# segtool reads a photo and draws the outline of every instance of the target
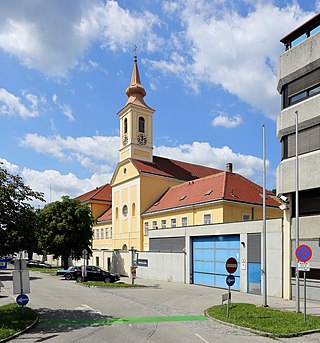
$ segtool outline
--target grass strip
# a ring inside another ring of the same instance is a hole
[[[227,318],[227,304],[214,306],[208,309],[207,312],[211,317],[218,319],[222,321],[268,333],[273,333],[279,335],[297,335],[302,332],[305,331],[320,329],[320,317],[317,316],[307,315],[307,321],[304,323],[304,314],[300,313],[277,310],[265,307],[260,307],[252,304],[238,303],[232,303],[230,309],[229,314],[229,318]]]
[[[22,311],[21,307],[16,304],[8,304],[6,305],[0,306],[0,339],[6,338],[24,329],[28,326],[35,320],[37,316],[36,312],[31,309],[27,307],[23,307],[23,318],[22,315]]]
[[[35,271],[48,274],[56,275],[56,273],[57,269],[53,268],[28,268],[30,267],[26,268],[31,271]]]
[[[95,282],[90,282],[86,281],[88,282],[82,282],[79,284],[89,287],[104,287],[123,288],[135,288],[148,287],[146,286],[137,284],[131,285],[133,284],[128,284],[120,282],[121,283],[113,283]]]

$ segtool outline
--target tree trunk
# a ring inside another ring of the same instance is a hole
[[[63,258],[62,256],[63,263],[63,267],[65,270],[68,269],[69,266],[68,263],[69,258],[64,256]]]

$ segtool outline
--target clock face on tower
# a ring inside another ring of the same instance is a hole
[[[145,145],[147,143],[147,139],[145,135],[143,134],[139,134],[137,138],[139,144],[141,145]]]
[[[127,134],[124,134],[122,138],[123,145],[127,145],[128,141],[128,137]]]

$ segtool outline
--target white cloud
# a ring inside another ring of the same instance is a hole
[[[116,1],[109,0],[105,1],[94,0],[60,1],[52,1],[30,0],[26,2],[12,0],[1,2],[0,21],[0,48],[12,55],[17,56],[23,65],[29,68],[40,70],[46,75],[65,76],[69,69],[77,65],[81,57],[93,41],[99,40],[101,45],[113,51],[131,49],[136,43],[149,51],[153,51],[163,40],[154,34],[153,27],[161,25],[157,16],[147,11],[135,12],[121,8]],[[97,67],[94,61],[88,61],[92,69]]]
[[[199,92],[200,83],[217,84],[271,118],[275,119],[279,110],[279,96],[276,91],[276,67],[279,56],[283,51],[283,46],[278,40],[284,35],[311,17],[312,13],[303,11],[295,2],[283,8],[276,7],[271,1],[262,1],[252,2],[247,13],[237,13],[239,3],[231,6],[229,2],[215,2],[203,0],[188,0],[179,2],[179,6],[175,8],[175,15],[180,17],[183,33],[175,36],[176,40],[183,40],[184,49],[176,50],[179,45],[175,42],[172,47],[174,51],[169,58],[158,61],[150,61],[151,65],[161,71],[176,73],[187,86]],[[189,56],[185,55],[185,51],[189,51]],[[166,10],[172,8],[167,5]],[[181,59],[176,55],[181,54]]]
[[[64,114],[69,120],[70,121],[74,121],[75,119],[73,115],[72,110],[70,106],[64,103],[58,106],[60,107],[60,108]]]
[[[47,137],[36,134],[27,134],[20,143],[21,146],[31,148],[40,153],[47,154],[56,158],[70,162],[76,160],[83,166],[93,172],[111,172],[117,164],[119,156],[119,137],[107,137],[103,136],[83,137],[79,137],[75,138],[71,137],[62,138],[59,134],[51,137]]]
[[[22,169],[6,160],[0,158],[0,162],[4,162],[4,166],[11,174],[19,174],[23,179],[25,184],[29,186],[34,190],[44,193],[44,197],[47,203],[51,201],[61,200],[61,196],[67,195],[71,197],[75,197],[104,184],[110,182],[112,174],[106,173],[93,174],[90,178],[80,179],[72,173],[62,174],[58,171],[52,170],[37,171],[29,168],[22,168]],[[32,206],[43,206],[44,203],[36,201]]]
[[[38,109],[38,100],[37,96],[26,92],[21,93],[29,103],[28,105],[23,104],[20,97],[18,97],[10,93],[4,88],[0,88],[0,114],[7,115],[17,115],[24,119],[35,117],[39,116]]]
[[[258,183],[261,183],[261,175],[263,163],[262,159],[254,156],[241,154],[233,152],[229,147],[225,146],[221,148],[216,148],[209,145],[211,144],[204,142],[194,142],[191,144],[185,144],[174,147],[159,146],[155,148],[155,154],[161,156],[197,164],[204,165],[223,170],[225,170],[226,163],[232,162],[234,166],[234,172],[238,173]],[[268,161],[266,165],[270,165]]]
[[[239,115],[237,115],[232,117],[228,117],[228,115],[224,114],[220,114],[212,120],[212,125],[215,126],[221,126],[227,128],[233,128],[241,124],[242,122],[242,117]]]

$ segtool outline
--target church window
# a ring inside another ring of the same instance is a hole
[[[145,119],[143,117],[139,117],[139,132],[145,133]]]
[[[136,215],[135,210],[135,203],[133,203],[132,206],[132,216],[134,217]]]
[[[116,209],[116,214],[115,212],[116,219],[119,219],[119,212],[118,214],[119,211],[117,206]]]
[[[128,130],[128,122],[126,117],[124,120],[124,134],[127,134]]]
[[[125,218],[126,216],[127,218],[128,213],[128,209],[127,205],[124,205],[122,211],[122,212]]]

